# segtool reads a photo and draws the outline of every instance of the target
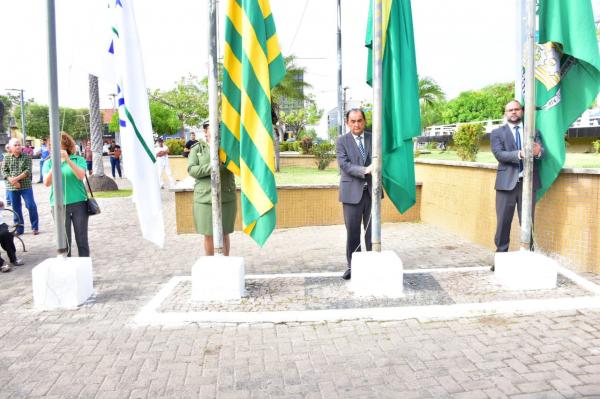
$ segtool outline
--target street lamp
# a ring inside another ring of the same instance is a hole
[[[22,145],[25,146],[26,140],[26,124],[25,120],[24,103],[24,90],[22,89],[4,89],[7,91],[16,91],[20,92],[20,103],[21,109],[22,129],[22,137],[23,135]]]

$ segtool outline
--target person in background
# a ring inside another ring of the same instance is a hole
[[[47,141],[47,139],[43,139],[42,142],[40,149],[40,176],[38,182],[39,183],[43,183],[43,165],[46,159],[50,156]]]
[[[183,153],[182,155],[185,157],[188,157],[190,151],[192,146],[198,142],[196,139],[195,132],[191,132],[190,135],[190,140],[187,141],[184,146]]]
[[[91,143],[88,141],[85,148],[84,155],[86,162],[87,170],[89,175],[91,176],[93,172],[92,166],[93,154],[92,150],[91,149]]]
[[[204,236],[204,249],[207,256],[214,256],[214,247],[212,227],[212,204],[211,181],[210,148],[210,131],[207,126],[205,130],[206,142],[202,141],[193,146],[188,157],[188,174],[197,180],[194,187],[193,214],[196,231]],[[223,251],[225,256],[229,256],[230,248],[230,235],[233,231],[237,211],[236,190],[233,173],[226,169],[222,163],[220,168],[221,186],[222,216],[223,242]]]
[[[24,233],[24,222],[23,218],[21,198],[23,199],[28,210],[32,229],[34,235],[39,234],[38,226],[39,218],[32,188],[32,161],[30,156],[23,153],[20,141],[15,138],[11,138],[7,145],[9,152],[5,157],[3,165],[3,173],[6,179],[7,195],[7,199],[11,204],[15,213],[14,220],[15,224],[22,224],[16,229],[16,234],[20,235]]]
[[[14,244],[14,238],[13,234],[9,230],[8,225],[0,219],[0,245],[6,252],[9,259],[10,265],[5,262],[0,255],[0,272],[8,272],[11,270],[11,266],[20,266],[24,265],[24,262],[16,256],[16,248]],[[0,198],[0,213],[4,208],[4,200]]]
[[[168,156],[169,154],[169,149],[164,143],[162,137],[159,137],[157,143],[155,147],[156,162],[160,187],[163,188],[163,180],[162,175],[164,171],[168,178],[170,187],[174,186],[174,180],[170,169]]]
[[[84,158],[76,155],[76,146],[75,142],[71,136],[65,132],[61,132],[61,170],[63,182],[65,211],[66,215],[65,220],[65,225],[67,237],[67,256],[71,256],[72,250],[71,241],[71,226],[73,226],[79,257],[90,257],[90,252],[88,238],[88,221],[89,217],[87,207],[87,192],[83,181],[86,171],[86,162]],[[52,160],[50,159],[44,164],[44,185],[47,187],[52,186]],[[52,187],[50,194],[50,205],[54,206],[54,187]]]
[[[115,170],[118,172],[119,178],[122,178],[122,174],[120,164],[122,152],[121,151],[121,147],[112,140],[111,144],[108,150],[108,154],[110,157],[111,168],[112,178],[116,178],[115,174]]]

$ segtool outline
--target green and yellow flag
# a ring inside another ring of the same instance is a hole
[[[545,151],[544,156],[540,161],[539,168],[542,187],[537,192],[537,200],[541,198],[557,177],[563,167],[565,159],[565,143],[564,136],[570,126],[592,103],[600,90],[600,58],[592,7],[590,0],[539,0],[539,44],[535,49],[536,67],[536,128],[540,130]]]
[[[225,35],[220,158],[227,168],[240,177],[241,183],[241,205],[243,228],[244,232],[249,235],[262,247],[275,227],[275,206],[277,202],[277,195],[274,174],[274,162],[273,129],[271,115],[271,89],[279,83],[285,75],[284,60],[280,51],[275,25],[268,0],[228,0],[225,27]]]
[[[419,136],[421,132],[418,81],[410,0],[382,0],[382,46],[383,50],[382,71],[382,178],[385,191],[398,210],[402,213],[409,209],[416,201],[416,190],[413,151],[413,137]],[[371,85],[372,75],[372,7],[369,12],[366,45],[369,49],[367,81]]]

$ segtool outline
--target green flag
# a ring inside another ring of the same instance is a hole
[[[277,194],[274,175],[273,129],[271,115],[271,89],[281,81],[285,74],[284,61],[280,50],[273,17],[268,0],[228,0],[225,24],[224,64],[222,102],[221,146],[220,157],[228,169],[240,177],[242,218],[244,232],[249,235],[262,247],[276,226],[275,207],[277,201]]]
[[[542,187],[537,191],[537,201],[543,196],[557,177],[564,164],[565,158],[565,143],[564,136],[571,124],[589,107],[600,90],[600,58],[592,8],[590,0],[539,0],[539,43],[536,47],[536,128],[540,130],[545,152],[539,166]]]
[[[413,153],[413,137],[421,135],[418,81],[410,0],[382,0],[382,45],[383,49],[382,72],[382,171],[383,187],[396,208],[402,213],[409,209],[416,201],[416,190]],[[367,33],[366,45],[369,49],[367,81],[371,85],[372,75],[372,9],[370,9]]]

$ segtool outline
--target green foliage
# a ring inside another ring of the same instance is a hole
[[[313,141],[316,140],[317,136],[316,130],[311,128],[309,129],[303,130],[299,132],[296,139],[301,141],[304,137],[310,137]]]
[[[155,100],[151,100],[149,103],[151,122],[153,131],[160,135],[166,134],[171,135],[179,131],[182,127],[181,122],[178,117],[177,112],[172,108]]]
[[[4,106],[4,112],[2,116],[2,120],[0,120],[0,126],[2,126],[6,129],[8,126],[9,117],[11,108],[12,108],[12,103],[11,99],[7,96],[0,95],[0,102],[2,102]],[[0,133],[4,133],[3,131]]]
[[[183,121],[186,125],[195,126],[200,126],[208,115],[208,96],[206,84],[206,80],[200,81],[195,75],[189,75],[186,77],[182,77],[175,88],[168,91],[164,91],[156,90],[150,94],[150,98],[163,104],[174,110],[179,119]]]
[[[89,129],[90,125],[89,116],[89,110],[87,109],[60,108],[60,130],[69,133],[74,139],[79,140],[85,139],[89,137]],[[46,138],[47,135],[41,136]]]
[[[311,150],[313,146],[313,139],[310,137],[303,137],[299,145],[301,154],[306,155],[311,154]]]
[[[64,107],[59,109],[59,129],[68,133],[74,138],[79,140],[89,137],[89,110],[84,108],[80,109],[76,109]],[[38,138],[45,138],[49,136],[49,111],[48,106],[34,103],[30,103],[25,105],[25,113],[27,136]],[[16,118],[17,125],[21,126],[21,117],[20,104],[15,109],[14,114]]]
[[[299,142],[295,141],[296,142],[289,142],[285,141],[281,143],[280,144],[280,151],[294,151],[298,152],[299,150]]]
[[[167,139],[166,141],[165,139],[165,144],[169,149],[169,155],[181,155],[183,152],[184,144],[182,140],[178,139]]]
[[[119,131],[119,117],[118,112],[114,112],[109,123],[109,131],[113,133],[115,133]]]
[[[328,130],[328,137],[330,140],[335,142],[337,140],[338,136],[338,127],[330,127]]]
[[[25,114],[27,134],[29,136],[39,138],[47,137],[49,134],[49,115],[48,106],[36,104],[32,103],[33,104],[26,104],[25,109]],[[15,107],[14,114],[16,118],[17,125],[21,127],[21,116],[20,105]]]
[[[296,133],[299,137],[307,125],[313,125],[318,123],[323,113],[323,109],[318,109],[315,103],[312,100],[307,107],[296,111],[288,112],[290,113],[281,112],[279,117],[280,121],[286,125],[287,130],[290,130]]]
[[[467,91],[462,93],[456,98],[446,103],[441,113],[443,123],[455,123],[475,121],[481,121],[491,119],[502,119],[504,107],[514,96],[514,83],[503,83],[488,86],[476,91]]]
[[[296,65],[296,60],[294,55],[290,55],[284,58],[286,71],[286,75],[278,85],[273,88],[271,92],[272,100],[272,106],[278,116],[279,114],[280,106],[284,99],[284,98],[303,101],[307,99],[306,95],[304,94],[306,89],[311,88],[311,85],[304,81],[304,79],[300,80],[296,78],[299,76],[305,76],[306,72],[306,68]]]
[[[460,158],[464,161],[475,161],[479,150],[480,141],[484,134],[484,126],[479,123],[472,123],[468,124],[461,124],[453,136],[453,143]]]
[[[321,142],[323,143],[312,145],[312,152],[315,157],[316,165],[317,163],[318,170],[325,170],[329,165],[332,161],[336,159],[335,145],[328,142]]]
[[[598,154],[600,153],[600,139],[599,139],[592,141],[592,145],[594,149],[594,151],[597,155]]]

